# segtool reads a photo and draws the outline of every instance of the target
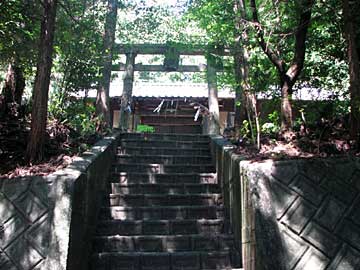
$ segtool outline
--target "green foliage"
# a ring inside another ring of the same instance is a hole
[[[197,0],[193,2],[188,13],[188,18],[195,20],[199,22],[199,26],[206,31],[208,40],[210,43],[226,45],[227,44],[228,46],[230,41],[232,43],[234,32],[234,26],[233,1],[231,0],[217,1]]]
[[[320,1],[315,3],[313,10],[313,20],[310,26],[308,35],[307,52],[306,64],[302,75],[300,79],[300,84],[330,91],[335,95],[339,97],[345,97],[347,92],[343,90],[348,88],[348,83],[349,79],[348,72],[348,67],[346,61],[346,50],[345,41],[342,32],[342,12],[341,1],[331,0],[325,3]]]
[[[197,22],[184,17],[182,13],[174,9],[157,5],[150,5],[142,1],[133,1],[126,5],[119,11],[118,18],[118,27],[119,31],[118,36],[118,41],[122,43],[158,43],[177,42],[193,44],[194,43],[202,43],[206,38],[203,31],[197,26]]]
[[[72,97],[67,96],[61,91],[54,91],[50,97],[48,108],[50,117],[59,121],[59,122],[68,126],[75,132],[77,136],[86,137],[95,134],[98,127],[101,124],[102,120],[101,118],[95,116],[95,107],[93,102],[88,102]]]
[[[38,50],[37,42],[40,31],[41,6],[38,1],[7,0],[5,1],[0,1],[0,66],[6,67],[10,63],[16,62],[17,66],[22,68],[26,76],[33,74],[33,67],[36,66],[37,54],[37,48]]]
[[[147,133],[153,133],[155,132],[155,128],[151,126],[147,125],[137,125],[136,132]]]
[[[98,85],[102,63],[102,58],[103,38],[102,36],[106,9],[103,1],[96,0],[91,4],[85,4],[81,1],[68,1],[72,13],[70,16],[65,10],[61,10],[58,17],[57,36],[55,49],[57,56],[55,63],[55,67],[60,76],[56,77],[56,83],[66,92],[77,92],[82,90],[86,90],[94,88]]]
[[[280,131],[280,117],[278,111],[274,111],[268,115],[268,120],[270,121],[263,124],[262,124],[261,128],[261,132],[265,134],[275,134]]]
[[[240,131],[240,136],[243,138],[250,138],[251,134],[251,127],[249,121],[245,120],[244,120],[241,126]]]

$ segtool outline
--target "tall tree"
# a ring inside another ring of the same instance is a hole
[[[251,89],[250,80],[250,72],[249,61],[250,53],[249,49],[250,42],[246,22],[248,21],[247,16],[247,9],[245,0],[234,0],[234,7],[235,19],[234,23],[235,29],[235,40],[234,45],[235,49],[234,54],[234,63],[236,87],[235,108],[235,113],[234,126],[238,137],[239,135],[240,127],[247,116],[250,124],[252,127],[252,122],[255,122],[257,138],[257,147],[260,148],[260,126],[257,108],[257,100],[255,95]],[[252,128],[252,136],[255,142],[255,130]]]
[[[103,65],[102,76],[99,87],[97,92],[96,105],[98,115],[102,115],[104,118],[106,128],[111,126],[110,103],[109,91],[110,87],[112,64],[113,50],[115,38],[117,16],[118,4],[118,0],[108,0],[106,19],[105,23],[104,32]]]
[[[356,20],[354,9],[356,11],[355,4],[352,7],[349,0],[342,0],[343,6],[344,28],[344,32],[347,42],[347,53],[349,68],[350,81],[350,85],[349,89],[350,95],[351,112],[350,119],[350,134],[353,139],[357,140],[358,143],[360,143],[360,83],[360,71],[358,49],[356,42],[356,31],[357,29],[355,24]]]
[[[252,16],[252,20],[256,29],[258,42],[264,52],[276,68],[280,79],[281,97],[281,123],[283,131],[287,131],[292,129],[293,119],[291,100],[294,85],[296,82],[303,68],[304,64],[306,48],[306,41],[307,33],[311,18],[311,14],[314,0],[303,0],[299,1],[296,14],[298,16],[296,28],[291,32],[286,34],[282,34],[282,39],[287,35],[294,36],[295,39],[293,51],[293,57],[290,63],[287,63],[285,57],[277,47],[277,44],[269,44],[268,39],[265,38],[264,28],[259,18],[256,0],[251,0]],[[279,12],[277,16],[282,16]],[[281,21],[282,17],[277,19]],[[275,3],[277,6],[279,3]]]
[[[248,43],[248,36],[246,28],[244,26],[244,22],[246,19],[246,15],[245,4],[244,0],[234,0],[234,14],[235,12],[234,21],[235,30],[234,45],[234,66],[236,86],[235,87],[235,109],[234,107],[235,114],[234,125],[236,130],[239,130],[240,126],[241,126],[243,121],[246,120],[246,93],[250,91],[249,78],[249,68],[248,63],[249,53],[247,49]]]
[[[26,157],[29,162],[38,161],[43,159],[43,151],[44,147],[47,117],[47,108],[50,78],[52,63],[53,45],[55,28],[57,4],[57,0],[43,0],[43,14],[42,18],[39,48],[39,55],[33,93],[33,98],[31,120],[31,128],[29,141],[26,152]]]

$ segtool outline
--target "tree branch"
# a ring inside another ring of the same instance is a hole
[[[72,22],[79,23],[80,20],[74,17],[71,13],[71,8],[68,7],[70,6],[66,6],[62,1],[59,1],[58,4],[62,7],[65,12],[71,19],[72,20],[74,21]]]
[[[306,43],[305,43],[309,25],[311,20],[311,13],[314,0],[304,0],[305,6],[303,7],[299,22],[298,29],[295,34],[295,52],[293,60],[291,65],[286,74],[289,78],[292,85],[296,81],[303,67],[305,58],[306,48]]]
[[[285,71],[285,64],[283,60],[278,56],[268,44],[266,44],[264,37],[264,31],[260,22],[259,23],[257,8],[255,0],[250,0],[250,4],[252,11],[252,20],[256,30],[259,44],[264,52],[279,71],[280,73],[284,73]]]

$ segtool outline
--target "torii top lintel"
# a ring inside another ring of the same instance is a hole
[[[165,54],[170,48],[174,48],[181,55],[205,55],[209,53],[221,56],[227,56],[232,55],[231,50],[222,46],[206,45],[202,45],[198,44],[196,45],[192,44],[192,45],[180,43],[169,43],[167,44],[115,44],[114,49],[114,54],[125,54],[129,53],[142,54]]]

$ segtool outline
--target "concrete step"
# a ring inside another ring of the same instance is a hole
[[[143,147],[135,146],[127,146],[126,148],[124,147],[118,147],[117,151],[119,155],[120,154],[145,155],[191,155],[210,156],[210,149],[208,148],[200,148],[180,149],[176,148],[169,146],[171,147],[152,147],[146,146],[148,147],[142,146]]]
[[[154,220],[150,221],[142,220],[113,220],[101,221],[97,228],[96,235],[100,236],[123,235],[121,236],[140,235],[187,235],[191,234],[210,235],[214,235],[223,234],[229,231],[229,222],[221,219],[208,220],[204,219],[192,219],[187,220]]]
[[[204,251],[202,252],[196,252],[161,252],[157,253],[149,252],[128,252],[98,253],[93,256],[92,261],[92,270],[206,270],[230,270],[240,267],[240,254],[233,251],[209,252]]]
[[[121,183],[122,185],[137,184],[174,184],[178,183],[187,184],[217,184],[217,177],[215,173],[164,173],[160,174],[154,173],[149,173],[141,172],[143,173],[135,172],[113,172],[110,178],[110,183]]]
[[[109,193],[116,194],[205,194],[220,193],[221,189],[219,185],[215,184],[182,184],[178,183],[174,184],[170,184],[166,183],[162,184],[128,184],[128,185],[120,183],[110,183],[109,188]]]
[[[117,235],[109,236],[98,236],[94,238],[93,246],[95,252],[172,252],[195,251],[216,251],[235,250],[235,243],[233,235],[225,234],[227,235],[161,235],[121,236]]]
[[[222,205],[222,198],[221,194],[182,194],[109,194],[104,200],[104,205],[109,206],[128,206],[132,207],[151,206],[210,206]]]
[[[162,207],[164,206],[156,207],[133,207],[113,206],[111,207],[105,207],[101,208],[99,218],[101,220],[156,220],[179,219],[219,219],[224,218],[224,206],[170,206]]]
[[[166,155],[130,155],[127,154],[123,155],[117,155],[116,160],[116,164],[142,163],[151,164],[157,163],[162,164],[168,165],[179,164],[212,164],[212,160],[211,156],[207,156],[185,155],[178,156]]]
[[[159,174],[162,173],[215,173],[215,166],[212,164],[177,164],[173,165],[153,164],[137,163],[139,164],[123,164],[113,165],[112,168],[114,173],[129,172],[157,173]]]
[[[208,142],[210,141],[209,136],[205,135],[187,134],[181,134],[161,133],[124,133],[119,137],[122,139],[135,139],[152,140],[173,141],[195,141]]]
[[[170,147],[176,149],[193,149],[191,148],[200,149],[209,149],[209,142],[199,141],[167,141],[156,139],[142,140],[144,139],[123,139],[119,141],[119,146],[124,147]]]

